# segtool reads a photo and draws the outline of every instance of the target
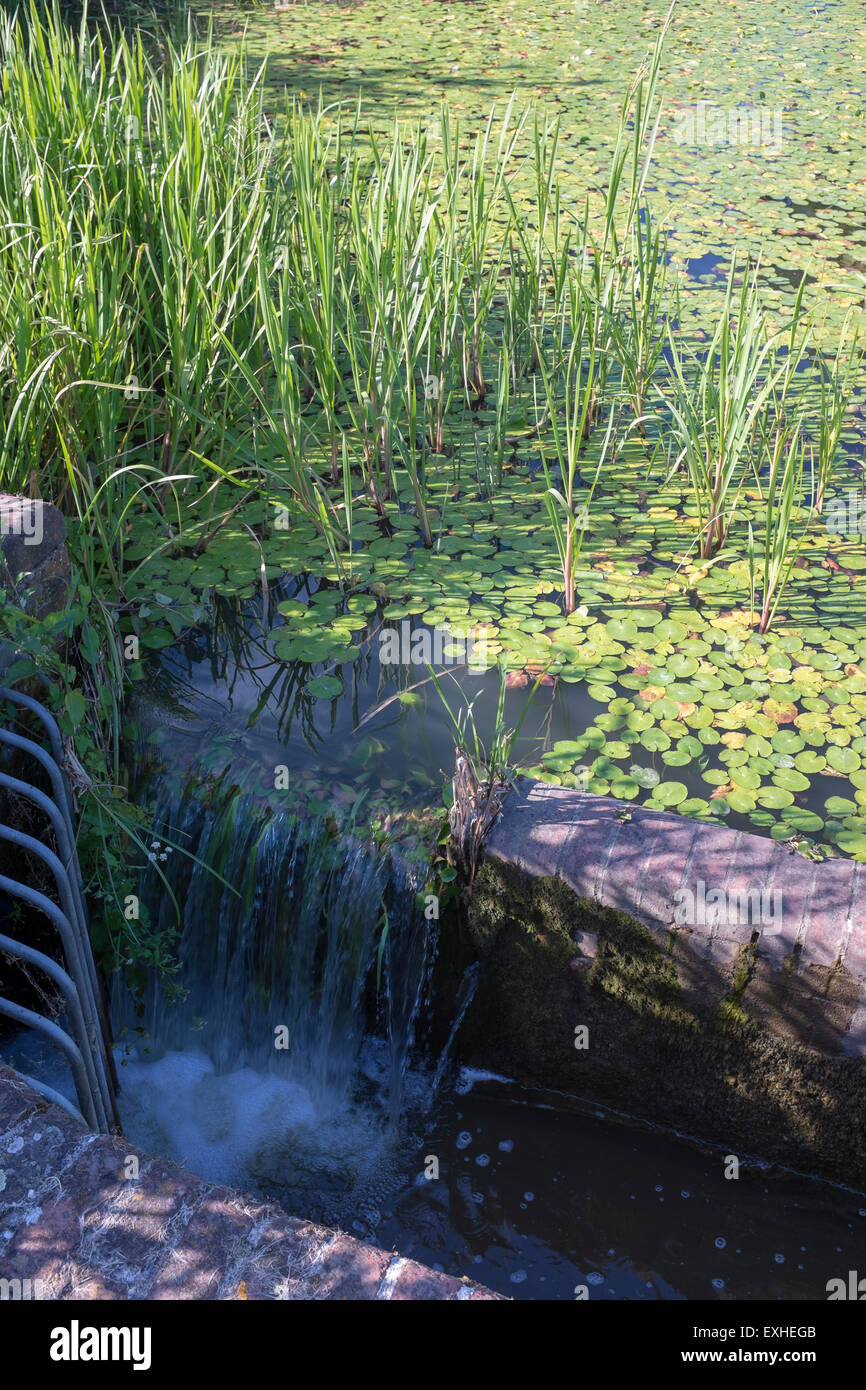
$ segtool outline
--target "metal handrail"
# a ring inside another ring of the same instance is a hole
[[[53,829],[59,854],[30,835],[7,825],[0,825],[0,838],[39,858],[51,872],[57,887],[60,907],[35,888],[0,874],[0,890],[38,909],[52,924],[60,937],[65,969],[48,955],[6,935],[0,935],[0,951],[38,967],[55,982],[66,1003],[69,1032],[35,1011],[0,996],[0,1014],[44,1034],[64,1054],[71,1068],[82,1117],[90,1127],[107,1133],[120,1128],[116,1104],[116,1078],[108,1028],[89,934],[82,880],[75,845],[72,796],[61,763],[63,748],[59,728],[51,715],[39,702],[16,691],[0,688],[0,697],[37,715],[47,732],[54,757],[31,739],[0,729],[0,743],[33,757],[50,777],[52,797],[19,778],[0,772],[0,787],[29,800],[45,814]],[[75,1106],[36,1078],[24,1077],[37,1090],[76,1115]]]

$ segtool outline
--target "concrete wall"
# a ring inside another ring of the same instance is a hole
[[[866,867],[844,859],[815,863],[767,839],[567,789],[525,782],[511,795],[491,836],[467,914],[468,944],[483,960],[479,996],[467,1022],[470,1060],[534,1083],[580,1094],[751,1154],[809,1169],[857,1186],[866,1182]],[[699,885],[724,892],[723,920],[677,921],[677,903],[701,918]],[[759,910],[741,922],[737,895],[748,888],[779,896],[743,902]]]

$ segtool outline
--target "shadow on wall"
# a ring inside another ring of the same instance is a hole
[[[539,873],[540,866],[560,864],[575,826],[541,814],[515,822],[514,808],[505,809],[512,822],[496,830],[462,926],[467,945],[482,962],[478,995],[464,1027],[464,1060],[537,1085],[594,1099],[645,1119],[677,1127],[736,1151],[790,1164],[854,1186],[866,1184],[866,1069],[858,1057],[839,1055],[863,993],[859,981],[839,963],[805,965],[796,947],[785,954],[781,938],[737,927],[740,938],[697,953],[684,930],[651,930],[628,914],[577,894],[560,873]],[[641,834],[617,840],[616,878],[622,893],[642,882],[648,856]],[[591,845],[595,832],[610,842],[610,822],[618,803],[592,798],[599,811],[586,811],[570,853]],[[727,836],[729,848],[736,835],[665,815],[693,837],[696,829]],[[520,862],[509,861],[504,848],[516,822]],[[600,862],[587,848],[587,864]],[[763,840],[762,853],[776,850]]]

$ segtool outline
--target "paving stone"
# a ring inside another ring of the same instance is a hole
[[[769,911],[778,900],[771,895],[775,891],[778,856],[772,845],[758,837],[743,833],[737,833],[728,872],[723,885],[730,910],[726,922],[719,927],[719,935],[736,945],[737,950],[749,943],[754,930],[761,930],[761,898],[766,894],[770,895],[766,900]],[[753,911],[752,904],[757,904],[757,915]]]
[[[556,874],[570,823],[581,808],[569,789],[551,787],[538,783],[532,788],[532,794],[516,798],[507,822],[501,816],[488,843],[488,854],[512,863],[529,873],[540,876],[552,876]]]
[[[413,1300],[436,1300],[455,1299],[463,1287],[460,1280],[433,1270],[408,1259],[404,1261],[391,1296],[392,1300],[400,1301]]]
[[[653,930],[668,930],[674,921],[675,902],[674,895],[681,884],[683,869],[697,834],[697,826],[685,818],[664,813],[636,811],[628,827],[628,844],[635,844],[634,857],[625,865],[614,904],[622,911],[630,911]],[[606,892],[610,894],[618,874],[618,860],[609,865],[606,881]]]
[[[236,1290],[242,1288],[247,1299],[255,1301],[311,1300],[322,1297],[323,1283],[320,1270],[320,1257],[324,1249],[333,1242],[334,1233],[313,1223],[281,1213],[257,1224],[250,1241],[250,1248],[233,1267],[232,1276]]]
[[[780,968],[783,961],[789,957],[805,936],[807,917],[814,898],[819,865],[799,854],[792,854],[783,850],[768,890],[767,913],[773,920],[760,921],[759,953]]]
[[[842,1041],[842,1051],[847,1056],[857,1058],[866,1058],[866,1001],[857,1007],[853,1014],[849,1028]]]
[[[20,1227],[33,1225],[40,1220],[45,1204],[62,1190],[68,1167],[97,1142],[97,1138],[58,1107],[41,1102],[17,1125],[5,1133],[0,1141],[0,1169],[4,1174],[3,1188],[0,1192],[0,1258]],[[8,1084],[0,1080],[0,1092]]]
[[[345,1234],[338,1233],[320,1255],[319,1269],[320,1289],[319,1297],[337,1300],[350,1300],[375,1299],[383,1278],[394,1255],[364,1244]]]
[[[227,1279],[227,1272],[243,1266],[262,1206],[251,1199],[245,1202],[237,1193],[224,1187],[211,1187],[204,1193],[155,1277],[149,1295],[152,1300],[210,1300],[245,1297],[242,1277]]]
[[[66,598],[71,572],[66,543],[66,521],[62,512],[50,503],[0,493],[0,581],[15,589],[26,610],[41,618],[62,608]]]
[[[136,1256],[134,1245],[125,1258],[109,1255],[100,1265],[90,1257],[89,1244],[104,1226],[113,1203],[123,1193],[119,1185],[121,1149],[116,1138],[105,1136],[88,1136],[90,1142],[69,1152],[54,1173],[48,1174],[38,1195],[38,1202],[19,1225],[7,1255],[16,1262],[16,1270],[23,1276],[40,1279],[49,1291],[48,1296],[59,1298],[79,1296],[72,1290],[84,1279],[93,1279],[119,1297],[128,1296],[120,1274]]]
[[[583,794],[578,805],[578,817],[567,830],[562,843],[562,853],[559,869],[560,875],[580,898],[604,900],[599,896],[603,891],[603,880],[610,857],[615,851],[623,825],[615,816],[619,803]]]

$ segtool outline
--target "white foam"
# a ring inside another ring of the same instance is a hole
[[[204,1051],[169,1052],[157,1061],[129,1060],[118,1066],[120,1085],[119,1108],[126,1138],[145,1151],[185,1164],[188,1172],[278,1201],[315,1219],[341,1224],[359,1220],[371,1231],[379,1218],[379,1204],[401,1175],[397,1138],[376,1106],[355,1104],[326,1108],[316,1105],[305,1087],[271,1074],[244,1068],[218,1075]]]
[[[468,1067],[461,1067],[454,1089],[456,1093],[461,1095],[468,1094],[475,1085],[481,1082],[490,1081],[506,1084],[514,1084],[512,1079],[490,1071]]]

